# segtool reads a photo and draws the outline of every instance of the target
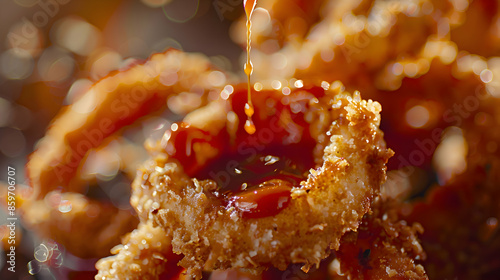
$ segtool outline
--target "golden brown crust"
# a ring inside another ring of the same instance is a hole
[[[372,206],[373,211],[365,215],[356,232],[348,232],[342,237],[340,249],[322,261],[319,267],[312,267],[307,273],[301,270],[301,264],[290,264],[284,272],[271,268],[259,275],[251,275],[240,270],[232,270],[211,272],[209,279],[217,280],[226,279],[246,279],[263,280],[286,279],[307,279],[320,280],[343,279],[417,279],[421,280],[428,279],[422,263],[426,256],[417,237],[422,234],[423,228],[418,222],[408,226],[406,221],[400,219],[401,202],[391,198],[386,199],[376,198]]]
[[[181,269],[175,266],[179,257],[172,253],[171,238],[159,227],[154,227],[151,222],[140,224],[137,229],[128,234],[123,240],[123,245],[117,245],[111,252],[117,255],[99,260],[95,267],[100,271],[95,277],[96,280],[113,279],[129,279],[134,280],[145,279],[147,280],[158,279],[158,276],[163,274],[167,280],[166,274],[174,277],[180,273]],[[170,262],[169,266],[166,262]]]
[[[425,230],[418,222],[410,226],[403,220],[398,219],[399,204],[394,201],[383,201],[379,197],[373,204],[373,213],[366,214],[357,232],[350,232],[343,236],[340,248],[335,254],[336,258],[330,265],[334,279],[416,279],[420,280],[428,279],[423,266],[414,261],[425,259],[426,255],[421,246],[417,236]]]

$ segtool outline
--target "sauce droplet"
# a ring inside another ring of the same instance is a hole
[[[254,113],[254,109],[252,104],[246,103],[245,106],[245,113],[248,117],[252,117]]]
[[[245,113],[248,118],[245,124],[245,131],[250,134],[255,133],[256,129],[254,124],[252,120],[252,116],[254,112],[251,97],[251,80],[250,78],[253,71],[253,67],[250,59],[251,41],[251,16],[255,8],[257,0],[244,0],[243,4],[247,18],[246,24],[247,30],[247,49],[246,47],[247,55],[247,60],[244,66],[244,70],[248,80],[248,101],[245,105]]]
[[[246,132],[249,134],[254,134],[256,132],[256,128],[252,120],[251,121],[251,117],[249,117],[245,123],[244,127]]]

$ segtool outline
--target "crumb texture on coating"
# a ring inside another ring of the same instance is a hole
[[[153,226],[151,222],[146,223],[141,223],[138,228],[126,236],[123,241],[123,245],[117,245],[110,251],[116,255],[99,260],[95,267],[100,271],[95,277],[96,280],[114,279],[158,279],[158,276],[165,273],[174,275],[180,273],[180,268],[175,266],[180,257],[172,253],[171,244],[171,240],[162,228]]]
[[[143,224],[151,222],[153,227],[162,229],[161,234],[171,236],[172,251],[185,257],[178,263],[187,269],[187,274],[199,279],[203,270],[209,271],[221,269],[240,268],[258,273],[270,265],[284,270],[291,263],[305,263],[305,268],[316,265],[330,254],[331,250],[339,248],[341,237],[347,232],[357,230],[364,214],[369,211],[372,199],[378,194],[380,186],[385,180],[385,164],[393,152],[386,148],[382,133],[379,128],[381,107],[377,102],[362,100],[358,92],[353,95],[338,89],[326,91],[324,98],[317,100],[324,110],[312,110],[311,128],[327,128],[320,132],[313,132],[320,147],[321,137],[326,138],[322,155],[316,159],[320,164],[310,171],[308,178],[292,191],[290,204],[281,212],[274,216],[255,219],[244,218],[237,210],[220,206],[212,193],[218,188],[214,180],[190,178],[184,172],[178,161],[163,153],[158,153],[141,168],[134,182],[131,203],[136,209]],[[107,274],[120,254],[99,264],[100,275]],[[147,266],[140,271],[160,274]],[[140,249],[130,255],[137,256],[143,254]],[[322,117],[314,116],[321,113]]]
[[[345,234],[342,238],[340,248],[335,254],[336,259],[330,265],[330,270],[335,279],[397,279],[420,280],[428,279],[424,267],[414,261],[426,259],[426,255],[417,237],[423,233],[424,229],[419,223],[408,224],[405,220],[400,220],[399,213],[400,203],[392,199],[384,200],[380,197],[375,199],[372,206],[373,212],[366,215],[357,231]]]

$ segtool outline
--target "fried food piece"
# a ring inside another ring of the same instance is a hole
[[[93,258],[105,256],[113,246],[120,243],[120,236],[134,229],[138,223],[137,217],[129,210],[118,209],[110,203],[106,203],[88,198],[81,194],[75,193],[61,193],[54,191],[47,194],[44,199],[33,201],[29,200],[24,202],[21,209],[23,220],[28,228],[34,231],[41,236],[55,240],[62,245],[73,254],[82,258]],[[91,240],[93,246],[89,246],[89,240]]]
[[[421,223],[425,229],[421,244],[429,256],[424,265],[431,279],[495,279],[499,272],[497,222],[499,218],[498,178],[495,174],[497,169],[500,152],[498,148],[500,119],[498,94],[499,90],[499,66],[497,57],[486,58],[462,52],[457,54],[456,59],[447,61],[438,55],[430,61],[428,69],[413,78],[405,77],[397,91],[377,91],[378,97],[366,94],[382,103],[385,111],[398,116],[403,116],[415,106],[420,106],[429,113],[429,119],[419,127],[412,127],[406,118],[384,118],[385,123],[387,141],[396,150],[399,168],[406,163],[411,165],[407,173],[412,173],[416,167],[431,169],[431,161],[440,185],[431,185],[423,202],[416,202],[409,214],[410,206],[406,207],[404,220]],[[422,155],[418,161],[409,159],[418,154]],[[439,44],[453,45],[453,42],[440,42]],[[434,50],[437,45],[432,43]]]
[[[451,126],[444,130],[443,137],[433,157],[433,162],[440,184],[431,186],[424,201],[419,201],[402,208],[402,217],[411,222],[418,222],[424,226],[425,232],[422,236],[422,245],[429,257],[424,264],[431,278],[442,279],[462,278],[467,279],[495,279],[500,270],[498,252],[500,244],[498,221],[500,217],[499,171],[500,153],[498,146],[500,134],[496,128],[500,127],[498,91],[500,69],[496,58],[485,59],[478,56],[466,54],[460,57],[447,68],[441,68],[439,73],[429,73],[426,84],[439,81],[446,89],[438,99],[443,107],[443,111],[449,113],[445,123]],[[453,160],[457,153],[457,142],[463,147],[459,160]],[[473,65],[484,65],[481,71],[474,70]],[[450,149],[454,149],[453,154],[445,152]],[[494,74],[487,77],[484,73]],[[457,161],[453,166],[448,163]],[[455,166],[460,168],[450,169]]]
[[[428,279],[424,267],[415,261],[424,260],[426,255],[417,238],[417,233],[421,235],[424,229],[418,222],[410,226],[403,220],[399,220],[398,207],[396,201],[382,201],[382,198],[377,198],[373,205],[373,213],[366,214],[357,232],[350,232],[343,236],[339,250],[335,254],[336,258],[330,265],[334,279]]]
[[[414,171],[413,166],[431,171],[434,152],[442,139],[442,132],[449,127],[457,127],[463,130],[464,139],[467,143],[469,153],[500,154],[496,144],[500,137],[496,129],[490,128],[499,125],[498,101],[500,69],[497,58],[486,59],[479,56],[457,51],[457,45],[451,41],[429,38],[416,58],[402,58],[386,65],[385,69],[374,81],[361,78],[346,86],[348,91],[355,87],[360,88],[364,96],[379,101],[384,109],[381,127],[385,128],[385,137],[388,144],[396,153],[394,160],[389,161],[389,169],[400,169],[407,166]],[[314,80],[329,77],[318,72]],[[434,166],[440,174],[442,168]],[[304,82],[312,82],[308,78]]]
[[[178,274],[183,270],[176,265],[180,257],[172,252],[171,239],[162,228],[153,226],[151,222],[139,224],[137,229],[127,235],[123,240],[123,245],[119,245],[112,249],[112,253],[117,255],[102,259],[97,262],[96,267],[100,272],[94,279],[119,279],[123,278],[132,279],[158,279],[158,275],[162,275],[162,279],[177,279]]]
[[[186,268],[188,274],[200,279],[202,270],[210,271],[219,269],[238,268],[259,272],[269,266],[285,269],[289,263],[305,263],[306,268],[317,264],[329,254],[331,249],[337,249],[342,235],[357,228],[363,216],[370,209],[370,202],[385,179],[385,163],[393,153],[385,147],[382,132],[378,129],[380,107],[377,102],[361,100],[358,92],[353,96],[341,90],[341,86],[326,91],[322,88],[299,89],[287,95],[270,91],[256,92],[254,101],[257,132],[269,130],[273,139],[269,141],[258,139],[252,148],[261,152],[283,150],[282,156],[294,157],[294,150],[308,148],[298,155],[314,155],[315,164],[300,184],[292,185],[283,180],[263,177],[259,188],[242,191],[224,189],[223,181],[208,177],[197,177],[205,166],[211,169],[218,166],[212,159],[239,146],[240,157],[247,158],[241,146],[252,142],[252,138],[244,133],[242,120],[244,116],[242,99],[247,93],[238,89],[226,100],[217,101],[202,110],[196,111],[186,117],[185,122],[191,124],[189,133],[183,134],[179,125],[166,134],[169,140],[164,145],[166,151],[160,152],[144,165],[133,184],[133,195],[131,202],[143,222],[152,220],[154,226],[162,227],[167,235],[172,237],[173,252],[184,256],[179,264]],[[173,145],[182,155],[169,153]],[[304,145],[309,136],[313,139],[312,145]],[[223,167],[234,158],[223,158]],[[237,161],[235,168],[243,170],[253,168],[246,166],[240,168]],[[277,109],[267,109],[269,105],[274,103]],[[176,143],[177,137],[183,142],[179,147]],[[279,146],[273,146],[273,141]]]
[[[430,157],[439,140],[435,129],[443,129],[450,125],[459,126],[470,154],[478,152],[482,155],[498,155],[498,132],[490,127],[498,127],[498,103],[493,97],[498,95],[498,85],[495,59],[488,60],[484,68],[464,74],[462,70],[457,71],[462,64],[455,61],[455,57],[462,59],[469,54],[457,53],[461,49],[487,55],[497,52],[497,37],[487,35],[495,32],[498,10],[498,5],[491,1],[481,0],[470,2],[469,9],[465,10],[463,1],[448,2],[444,1],[364,1],[356,8],[348,6],[352,1],[309,1],[307,5],[300,1],[293,2],[305,6],[306,24],[296,17],[302,13],[299,9],[292,13],[280,8],[285,6],[283,1],[275,0],[266,3],[277,3],[271,11],[271,17],[278,19],[278,24],[284,26],[284,33],[267,37],[263,34],[265,40],[279,39],[279,47],[300,37],[299,43],[291,44],[283,49],[271,60],[266,54],[256,65],[263,66],[267,71],[255,71],[263,76],[258,80],[271,78],[276,65],[285,69],[283,77],[291,77],[294,71],[300,77],[315,82],[337,78],[356,88],[363,88],[377,99],[380,93],[386,93],[380,99],[386,111],[392,115],[388,132],[394,137],[397,148],[402,147],[408,153],[403,153],[405,158],[415,151],[414,147],[407,148],[418,136],[420,140],[432,139],[431,146],[425,144],[426,157],[423,164],[427,164]],[[121,77],[114,80],[108,77],[99,83],[105,90],[108,85],[112,91],[98,107],[97,113],[83,114],[82,118],[67,117],[66,122],[57,120],[48,136],[33,157],[28,168],[39,199],[45,197],[45,202],[41,200],[35,202],[27,208],[28,221],[36,226],[41,233],[58,236],[69,228],[74,229],[86,224],[83,213],[90,206],[108,209],[81,196],[70,193],[64,194],[64,200],[76,205],[73,212],[65,213],[59,209],[65,204],[51,205],[47,203],[53,193],[45,194],[59,185],[75,191],[79,191],[78,163],[89,149],[99,145],[106,136],[98,122],[112,117],[110,124],[118,130],[123,125],[112,110],[104,110],[106,102],[114,101],[119,92],[126,92],[127,86],[120,84],[116,90],[116,82],[129,79],[120,73]],[[197,237],[188,234],[201,232],[212,237],[219,237],[232,228],[213,235],[205,228],[198,230],[206,224],[196,225],[183,221],[178,209],[185,210],[189,213],[213,214],[214,209],[203,209],[197,212],[183,204],[185,202],[160,204],[157,199],[145,200],[155,196],[154,191],[143,195],[139,189],[140,194],[134,197],[137,209],[142,211],[141,215],[143,222],[153,219],[157,226],[165,227],[169,234],[177,234],[177,252],[196,251],[190,255],[201,258],[193,260],[184,259],[183,264],[198,269],[212,269],[219,267],[232,267],[233,265],[223,261],[210,259],[206,252],[211,252],[213,244],[219,244],[209,239],[208,244],[194,249],[198,243],[181,246],[181,239],[198,241]],[[158,147],[159,157],[149,168],[148,176],[157,171],[172,177],[184,172],[184,183],[192,187],[201,188],[208,201],[217,201],[214,197],[210,197],[217,185],[212,182],[191,180],[201,166],[211,163],[213,155],[218,153],[225,148],[215,144],[194,146],[195,164],[181,164],[174,168],[171,163],[178,164],[170,154],[166,159],[160,156],[166,154]],[[237,116],[239,123],[234,121],[232,110],[212,105],[223,113],[214,117],[209,114],[194,113],[186,120],[202,131],[195,132],[209,138],[227,130],[229,137],[244,120]],[[115,232],[123,231],[126,217],[117,214],[116,208],[99,212],[107,213],[90,219],[88,223],[94,232],[85,236],[101,236],[100,231],[105,228],[121,230]],[[417,131],[408,127],[404,117],[408,110],[420,106],[429,112],[429,121]],[[329,143],[326,139],[325,121],[320,121],[318,132],[310,134],[318,143],[315,148],[311,148],[315,157],[316,168],[323,164],[322,159],[324,149]],[[477,109],[448,113],[450,109],[463,105],[470,106],[470,93],[476,92],[475,86],[483,86],[479,92],[487,92],[486,101],[475,95],[481,101]],[[398,229],[411,235],[402,224],[394,222],[387,224],[378,218],[373,218],[373,223],[367,222],[366,229],[383,234],[388,227]],[[182,187],[165,184],[175,192],[161,190],[159,194],[166,197],[194,199],[185,203],[192,207],[202,204],[195,201],[193,193],[180,191]],[[136,79],[135,85],[167,87],[173,76],[164,77],[167,82],[162,84],[162,75],[156,74],[153,82]],[[453,174],[448,176],[441,175],[446,183],[463,170],[459,168],[450,173],[449,168],[440,164],[435,164],[438,174]],[[125,122],[131,122],[139,117],[150,113],[150,108],[140,108],[132,112],[125,118]],[[81,235],[73,235],[69,238],[59,237],[67,245],[80,244]],[[188,226],[189,229],[185,231],[168,228],[169,221],[165,221],[166,217],[175,221],[174,225]],[[298,257],[289,252],[284,253],[290,255],[293,261],[303,258],[308,267],[318,259],[307,259],[298,253]],[[151,97],[152,107],[164,103],[163,90],[160,95]],[[395,271],[399,273],[405,269],[416,269],[406,262],[408,256],[401,254],[400,259],[409,266],[402,265]],[[393,248],[401,248],[401,243],[384,248],[383,254],[399,254]],[[85,100],[78,103],[85,109],[91,108],[94,101]],[[175,171],[158,171],[155,164],[164,164]],[[73,128],[73,121],[85,119],[83,128]],[[345,14],[339,6],[332,7],[333,3],[340,5],[347,3],[346,11],[352,10],[352,14]],[[241,208],[232,211],[219,205],[229,212],[240,211],[241,219],[250,219]],[[140,66],[134,68],[140,72],[136,77],[145,77],[144,72],[148,68]],[[311,114],[308,120],[325,118],[325,114]],[[230,141],[222,142],[229,146],[242,141],[235,137]],[[107,225],[105,221],[116,216],[119,223]],[[351,272],[364,270],[355,266],[356,262],[350,262],[354,268],[345,268]],[[384,267],[376,263],[370,271],[378,275],[378,269]],[[321,6],[329,8],[324,15],[316,15]],[[426,51],[433,48],[440,51],[432,56],[427,56]],[[204,119],[219,119],[207,125],[200,124]],[[298,195],[293,196],[292,202],[302,205]],[[386,91],[369,92],[373,85]],[[203,84],[200,88],[205,94],[210,85]],[[345,227],[350,231],[357,226],[355,222]],[[266,259],[255,253],[259,262],[266,263]],[[222,177],[212,176],[214,182],[220,183]],[[474,41],[468,33],[470,29],[479,31],[473,33]],[[232,218],[231,214],[223,212],[220,216]],[[150,182],[145,185],[151,188],[159,188]],[[356,214],[364,213],[369,203],[365,203],[362,211]],[[184,90],[192,85],[182,85],[178,89]],[[226,252],[221,251],[214,253],[214,258]],[[249,260],[243,267],[254,262],[249,254]],[[302,187],[309,190],[307,185],[294,189],[293,194]],[[50,216],[56,223],[43,220]],[[315,28],[311,28],[319,19],[323,19]],[[64,230],[54,229],[60,225],[65,225]],[[488,80],[492,69],[493,74],[492,83]],[[335,233],[332,240],[339,237],[342,233]],[[83,140],[89,140],[90,145],[83,145]],[[178,211],[169,210],[160,207],[171,207]],[[257,150],[262,146],[260,142],[254,149]],[[362,237],[363,227],[357,235]],[[108,238],[95,237],[102,241]],[[181,193],[176,197],[175,189]],[[386,241],[383,236],[376,239]],[[245,245],[240,247],[246,249],[251,247]],[[491,190],[485,190],[485,197]],[[319,259],[328,253],[321,253]],[[286,211],[275,215],[285,215]],[[261,62],[270,61],[273,65]],[[391,73],[389,80],[386,71]],[[316,205],[315,201],[305,200]],[[226,221],[220,218],[223,226]],[[482,62],[482,58],[473,59]],[[164,181],[157,179],[160,185]],[[355,220],[348,217],[350,223]],[[445,40],[450,35],[451,41]],[[153,270],[152,275],[159,274]],[[103,248],[110,245],[106,242]],[[348,233],[347,238],[354,233]],[[301,40],[307,38],[306,43]],[[439,162],[446,162],[446,158]],[[320,224],[320,231],[324,230]],[[432,34],[438,35],[430,38]],[[376,255],[375,251],[370,255]],[[287,8],[292,9],[290,4]]]
[[[105,203],[88,198],[81,194],[73,193],[62,193],[55,191],[48,193],[43,200],[32,200],[30,187],[23,185],[16,185],[16,205],[20,211],[24,227],[35,232],[41,237],[56,240],[74,255],[83,258],[95,258],[107,255],[112,247],[120,243],[120,236],[136,228],[138,221],[137,217],[129,210],[118,209],[110,203]],[[7,210],[7,188],[0,183],[0,205]],[[88,240],[92,241],[93,246],[89,246]]]
[[[450,57],[450,52],[442,51],[450,46],[457,50],[457,46],[451,41],[429,41],[426,52],[442,53],[428,61],[428,68],[412,77],[405,77],[396,91],[380,91],[371,95],[368,90],[367,95],[381,102],[385,112],[398,116],[405,116],[409,110],[418,106],[430,114],[428,120],[419,127],[413,127],[410,118],[384,118],[388,143],[398,153],[396,166],[413,165],[406,169],[406,173],[411,174],[417,167],[428,169],[433,168],[440,185],[433,184],[427,192],[425,200],[403,208],[402,210],[404,220],[421,223],[425,229],[422,239],[422,245],[429,258],[423,263],[431,279],[495,279],[499,272],[498,246],[499,242],[497,221],[500,217],[499,202],[497,169],[500,152],[498,145],[500,138],[499,129],[499,66],[497,57],[486,58],[463,52]],[[419,60],[405,62],[414,64]],[[403,68],[406,64],[398,61]]]
[[[319,267],[312,267],[307,273],[301,270],[301,264],[290,264],[284,272],[271,268],[260,275],[254,276],[235,270],[211,273],[209,280],[238,279],[272,280],[277,279],[303,279],[320,280],[343,279],[428,279],[424,269],[420,263],[425,259],[426,255],[416,236],[422,234],[423,229],[419,222],[409,226],[404,220],[400,220],[399,211],[402,203],[398,200],[391,198],[384,199],[380,197],[375,199],[372,205],[373,211],[365,215],[357,231],[347,233],[342,237],[340,249],[322,261]]]

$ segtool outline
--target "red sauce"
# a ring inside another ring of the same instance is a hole
[[[244,106],[246,102],[246,90],[241,88],[236,90],[229,100],[233,111],[239,119],[238,128],[235,135],[230,135],[225,128],[217,135],[187,125],[183,123],[175,124],[169,134],[169,139],[165,149],[170,156],[180,161],[187,175],[201,179],[211,179],[218,183],[219,189],[213,194],[220,199],[225,207],[234,207],[246,218],[259,218],[276,215],[289,204],[291,188],[299,186],[301,181],[306,180],[309,169],[314,167],[313,150],[316,144],[309,132],[309,125],[304,119],[304,114],[311,109],[309,104],[310,100],[325,93],[321,88],[297,91],[285,96],[278,92],[262,91],[253,94],[255,107],[254,121],[257,128],[256,134],[250,135],[244,129],[246,116]],[[203,155],[211,154],[212,156],[199,162],[196,151],[203,151]],[[211,149],[213,153],[206,153],[207,149]]]
[[[184,170],[188,175],[193,176],[198,173],[202,166],[197,164],[196,153],[198,147],[208,148],[207,145],[210,147],[220,151],[223,143],[219,137],[211,135],[210,133],[181,122],[182,123],[174,123],[171,127],[171,129],[167,131],[165,137],[163,137],[169,140],[164,148],[169,155],[179,160],[184,168]],[[198,145],[203,144],[204,146]]]
[[[184,257],[181,253],[180,255],[173,253],[172,251],[168,252],[165,257],[168,261],[164,264],[164,272],[159,276],[159,280],[178,280],[180,277],[181,273],[183,273],[185,269],[181,266],[177,265],[180,260]]]
[[[252,218],[258,218],[262,217],[273,216],[277,214],[287,207],[290,201],[290,190],[293,185],[286,181],[282,181],[278,179],[275,179],[259,185],[259,187],[252,190],[244,191],[233,195],[230,200],[230,205],[235,207],[241,211],[243,217]]]

